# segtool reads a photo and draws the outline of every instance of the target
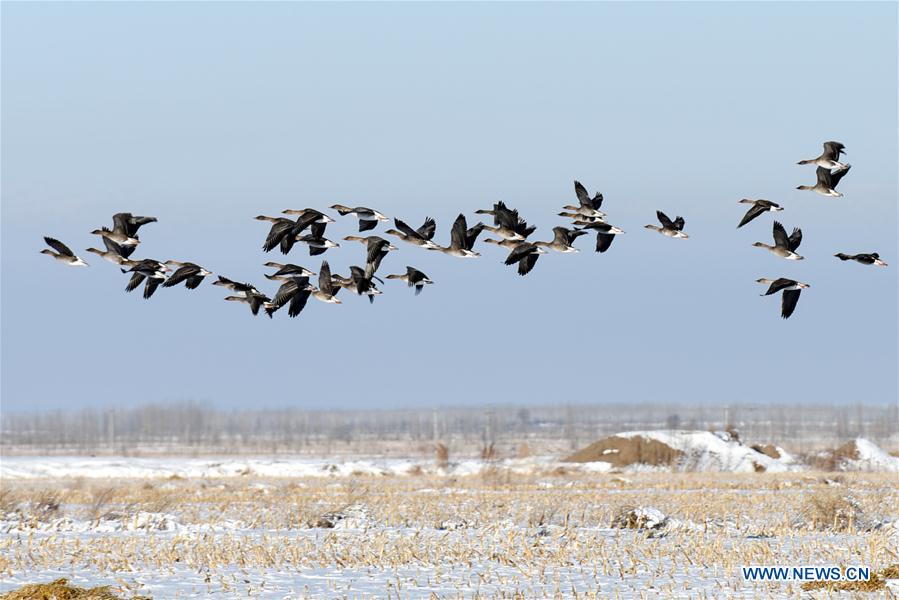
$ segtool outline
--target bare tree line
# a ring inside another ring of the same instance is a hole
[[[899,426],[899,411],[895,405],[856,404],[849,406],[810,405],[798,406],[758,405],[704,406],[675,404],[499,406],[425,409],[334,411],[292,409],[225,410],[194,402],[168,403],[127,408],[67,410],[0,414],[0,450],[5,454],[69,453],[88,454],[243,454],[252,453],[405,455],[431,451],[437,441],[449,445],[455,455],[475,455],[490,444],[501,454],[526,444],[535,452],[564,453],[616,432],[653,429],[735,429],[745,441],[777,444],[791,451],[802,452],[833,447],[860,435],[882,444],[894,443]]]

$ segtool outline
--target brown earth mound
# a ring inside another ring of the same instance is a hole
[[[674,464],[683,456],[683,452],[656,440],[640,436],[630,437],[621,437],[613,436],[598,441],[578,451],[564,459],[565,462],[583,463],[588,462],[607,462],[616,467],[622,467],[638,463],[656,466],[670,466]]]
[[[750,447],[755,451],[768,456],[773,459],[780,459],[781,455],[777,448],[771,444],[757,444]]]
[[[65,578],[45,584],[34,584],[26,585],[16,590],[0,595],[0,600],[120,600],[120,598],[112,593],[109,586],[104,586],[87,589],[69,585]],[[135,597],[134,600],[140,599],[145,597]]]
[[[837,471],[844,460],[858,460],[861,458],[855,441],[853,440],[831,451],[823,452],[811,455],[805,457],[805,462],[814,468],[825,471]]]
[[[861,456],[855,441],[853,440],[839,447],[833,451],[833,457],[836,462],[847,459],[854,460],[860,460]]]

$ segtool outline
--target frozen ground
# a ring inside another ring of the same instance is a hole
[[[0,478],[5,480],[59,478],[212,478],[240,476],[314,478],[368,476],[405,476],[422,474],[468,476],[497,468],[523,475],[541,475],[561,469],[571,472],[595,473],[614,470],[611,463],[602,461],[575,464],[562,462],[558,457],[509,458],[487,462],[471,458],[451,461],[438,465],[431,460],[419,458],[358,457],[335,459],[320,459],[305,457],[251,457],[237,456],[193,458],[173,457],[51,457],[13,456],[0,458]],[[616,470],[627,472],[637,472],[649,470],[703,472],[751,472],[762,470],[770,473],[808,470],[810,466],[778,447],[775,458],[732,439],[726,432],[690,431],[635,431],[616,434],[616,438],[640,438],[658,441],[682,454],[678,464],[667,466],[630,465]],[[899,457],[892,456],[869,441],[859,438],[851,444],[850,456],[841,457],[833,465],[843,471],[899,472]]]
[[[594,472],[568,469],[544,459],[484,463],[471,461],[446,469],[405,461],[360,460],[324,468],[328,461],[229,461],[174,459],[70,459],[4,459],[0,517],[0,592],[61,577],[81,586],[112,585],[125,597],[139,593],[156,598],[455,598],[548,597],[771,598],[810,596],[795,584],[751,584],[739,578],[740,565],[862,565],[877,570],[899,562],[899,495],[894,474]]]

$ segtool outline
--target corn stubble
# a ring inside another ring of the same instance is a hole
[[[896,532],[881,525],[899,517],[899,494],[893,474],[849,474],[836,483],[822,474],[743,474],[637,473],[625,477],[560,473],[531,476],[500,472],[499,465],[488,476],[442,477],[434,475],[293,480],[238,478],[88,483],[84,481],[4,482],[2,531],[0,537],[0,580],[32,574],[32,583],[53,582],[54,574],[76,570],[119,582],[111,590],[125,599],[143,593],[147,573],[173,574],[181,568],[201,575],[210,592],[256,595],[273,589],[272,573],[298,574],[320,569],[336,574],[328,584],[334,595],[414,597],[421,587],[448,588],[439,597],[631,597],[649,591],[648,597],[707,596],[799,597],[803,587],[789,584],[757,584],[741,581],[738,568],[747,565],[802,564],[864,565],[885,576],[897,574]],[[180,526],[175,531],[136,530],[86,538],[47,527],[63,518],[92,523],[125,522],[143,513],[172,515]],[[650,532],[639,522],[620,518],[636,505],[654,507],[680,525]],[[379,589],[358,590],[340,579],[338,572],[380,573]],[[840,587],[808,586],[806,590],[836,590]]]

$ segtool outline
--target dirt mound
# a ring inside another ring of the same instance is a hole
[[[746,446],[727,431],[648,430],[642,431],[620,432],[594,443],[564,459],[570,462],[604,464],[611,468],[634,470],[646,469],[699,472],[782,472],[801,468],[794,458],[779,448],[759,446],[763,451]]]
[[[656,466],[672,466],[682,457],[684,453],[662,442],[642,436],[624,437],[613,436],[598,441],[584,448],[565,458],[564,462],[584,463],[589,462],[607,462],[616,467],[623,467],[638,463]]]
[[[771,444],[758,444],[750,446],[752,449],[771,458],[776,459],[782,458],[781,454],[778,448]]]
[[[832,454],[835,461],[839,463],[839,461],[848,459],[851,460],[859,460],[862,458],[857,444],[855,440],[845,443],[833,451]]]
[[[69,585],[65,578],[45,584],[30,584],[13,591],[0,595],[0,600],[120,600],[120,597],[113,594],[108,586],[102,586],[88,589]],[[134,600],[138,600],[146,597],[135,597]]]
[[[814,468],[830,471],[861,471],[884,472],[899,472],[899,459],[889,454],[872,442],[864,438],[858,438],[842,445],[834,450],[822,452],[807,457],[807,462]]]

